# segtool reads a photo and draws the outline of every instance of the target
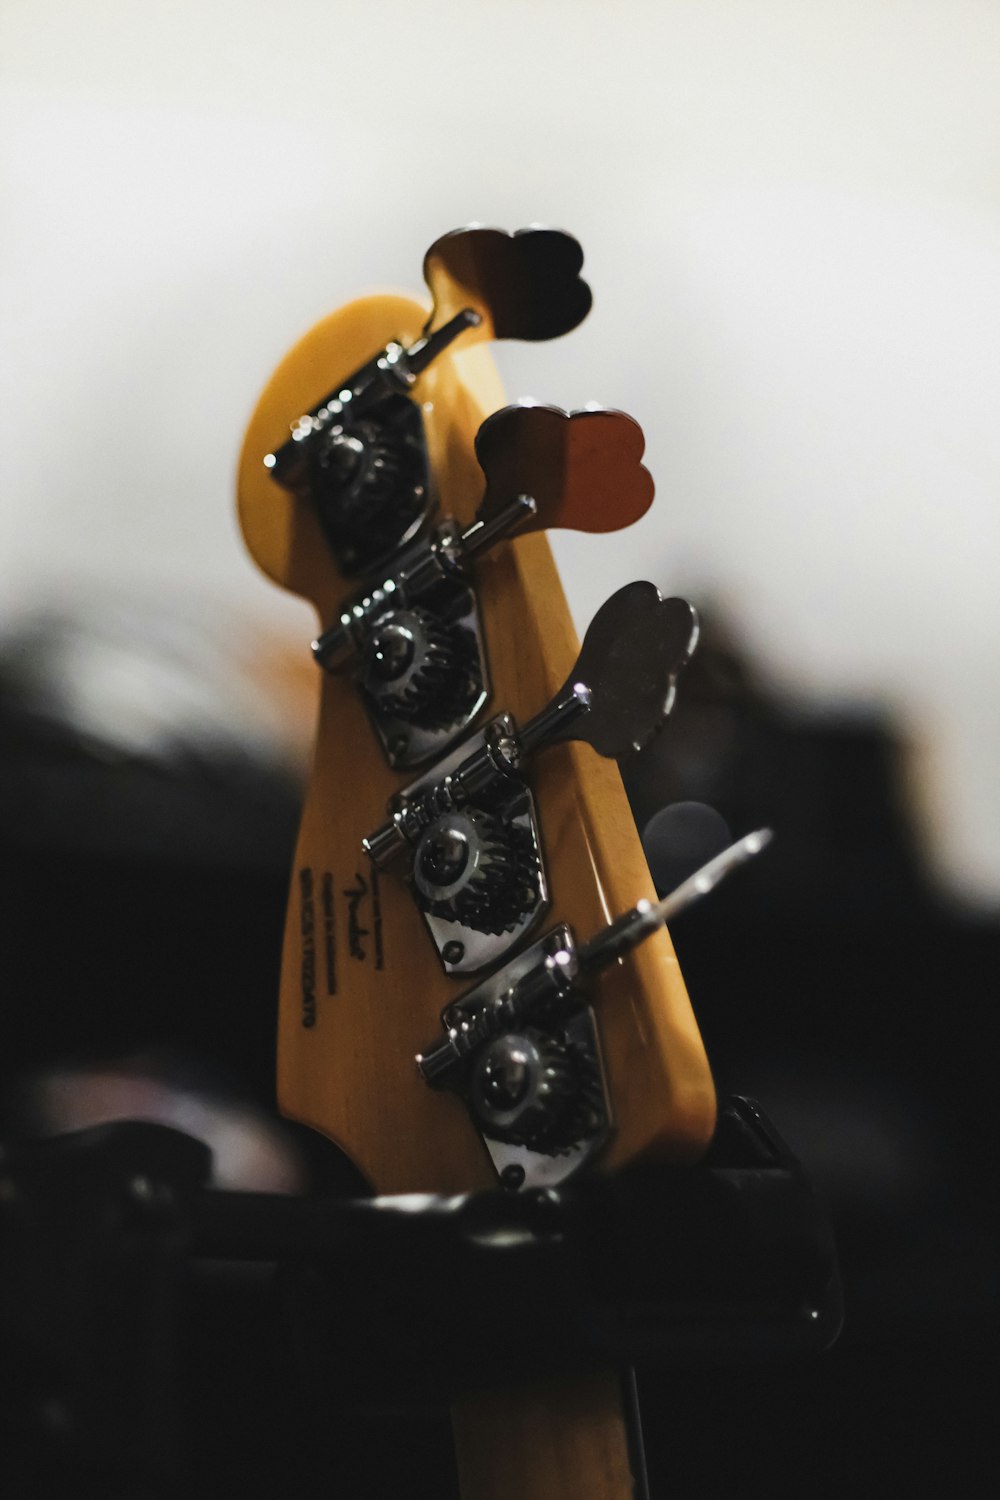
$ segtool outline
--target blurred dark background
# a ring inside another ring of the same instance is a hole
[[[992,1217],[991,989],[1000,953],[999,927],[941,903],[925,881],[911,829],[894,724],[873,714],[820,718],[763,690],[733,631],[710,617],[667,732],[623,770],[639,828],[666,806],[695,802],[716,808],[735,835],[769,824],[777,835],[767,855],[677,922],[674,936],[720,1090],[758,1097],[832,1210],[848,1310],[841,1340],[822,1357],[639,1372],[652,1495],[839,1495],[857,1484],[897,1494],[987,1494],[993,1443],[996,1230]],[[167,619],[143,626],[141,612],[101,627],[58,613],[26,623],[0,656],[0,857],[2,864],[0,1118],[7,1141],[36,1138],[117,1117],[163,1120],[202,1138],[215,1150],[217,1183],[290,1192],[352,1192],[360,1185],[332,1146],[275,1118],[272,1051],[280,939],[299,797],[297,770],[274,744],[233,730],[253,695],[237,662],[207,664]],[[188,1493],[287,1494],[289,1453],[313,1391],[303,1395],[278,1301],[258,1287],[193,1293],[181,1334],[179,1372]],[[447,1493],[449,1459],[442,1412],[359,1413],[315,1493],[398,1431],[410,1459],[391,1481],[413,1494]],[[45,1413],[46,1363],[22,1330],[9,1349],[3,1385],[11,1451],[25,1459],[74,1443]],[[122,675],[163,686],[158,725],[99,724],[79,703],[100,700],[102,680]],[[651,864],[669,886],[671,841],[652,848]],[[187,680],[200,691],[171,694],[170,684]],[[305,1466],[297,1493],[313,1494]]]
[[[663,742],[626,773],[639,827],[676,803],[714,806],[735,834],[771,823],[774,846],[674,932],[720,1087],[756,1093],[805,1163],[834,1212],[848,1307],[841,1342],[805,1365],[642,1375],[653,1495],[984,1491],[993,1466],[992,1032],[1000,872],[997,558],[1000,554],[1000,243],[996,159],[1000,120],[1000,8],[980,0],[632,0],[505,0],[504,5],[168,0],[6,0],[0,8],[0,376],[0,881],[0,1114],[7,1139],[142,1114],[208,1139],[222,1185],[339,1191],[358,1185],[332,1150],[273,1118],[273,1032],[279,941],[311,709],[295,667],[314,622],[305,604],[263,583],[244,551],[230,501],[238,436],[268,372],[297,333],[366,288],[420,288],[421,254],[442,232],[475,218],[510,229],[539,220],[579,236],[596,304],[571,341],[497,349],[506,390],[572,408],[598,399],[641,421],[659,498],[647,517],[611,540],[559,535],[554,545],[578,630],[614,588],[642,575],[703,605],[719,601]],[[204,1493],[288,1494],[302,1399],[278,1305],[216,1287],[192,1305],[185,1340],[188,1439]],[[72,1490],[79,1435],[48,1399],[47,1360],[11,1338],[6,1372],[7,1459],[42,1447],[67,1463],[54,1490]],[[424,1412],[407,1430],[431,1478],[434,1425]],[[357,1426],[357,1462],[381,1430]]]

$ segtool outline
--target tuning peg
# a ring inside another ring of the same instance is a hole
[[[653,583],[637,581],[622,588],[601,607],[587,631],[576,664],[559,693],[544,710],[525,725],[518,736],[521,753],[529,753],[543,744],[569,739],[586,741],[602,756],[615,759],[642,748],[659,729],[673,706],[678,675],[696,648],[698,633],[697,613],[687,601],[679,598],[663,599]]]
[[[434,1043],[415,1058],[424,1080],[434,1088],[454,1086],[457,1070],[486,1042],[537,1014],[550,1015],[574,993],[583,977],[608,967],[717,887],[728,876],[766,848],[773,838],[771,829],[763,828],[743,837],[710,860],[660,902],[640,902],[585,943],[579,945],[567,926],[537,943],[537,962],[527,963],[524,956],[516,962],[520,972],[513,982],[503,969],[467,996],[448,1005],[442,1018],[448,1034],[446,1040]]]
[[[433,312],[425,328],[425,338],[432,340],[436,333],[464,316],[471,335],[466,342],[509,338],[538,341],[557,337],[575,328],[590,310],[592,298],[589,286],[579,276],[584,256],[579,242],[563,231],[533,226],[511,233],[474,224],[445,234],[430,247],[424,258],[424,277],[433,297]],[[411,351],[411,365],[415,357],[423,367],[422,350]]]
[[[395,799],[392,818],[361,841],[363,850],[377,868],[403,867],[447,972],[472,972],[493,965],[539,921],[549,901],[541,831],[523,765],[529,756],[547,744],[569,739],[587,741],[600,755],[615,758],[641,746],[658,730],[672,707],[676,678],[694,648],[698,630],[693,608],[681,599],[663,600],[653,584],[631,583],[608,600],[593,620],[572,673],[548,705],[520,728],[509,713],[502,713]]]
[[[445,1009],[441,1017],[446,1034],[415,1057],[419,1072],[429,1087],[458,1089],[484,1134],[551,1153],[554,1144],[565,1148],[566,1140],[552,1137],[563,1126],[559,1114],[548,1107],[560,1101],[542,1089],[531,1091],[523,1084],[527,1067],[542,1075],[547,1059],[574,1029],[576,1041],[572,1054],[580,1054],[580,1021],[586,1016],[584,992],[588,977],[614,963],[712,890],[726,877],[765,849],[773,837],[769,829],[760,829],[723,850],[659,902],[642,901],[583,944],[578,943],[571,929],[563,925]],[[593,1124],[572,1144],[582,1148]],[[508,1106],[501,1114],[495,1106],[498,1098]]]
[[[294,485],[301,471],[304,456],[327,430],[361,418],[390,397],[407,393],[419,375],[461,335],[468,334],[467,343],[512,338],[537,342],[562,335],[577,326],[591,309],[591,289],[579,276],[584,254],[576,239],[562,231],[531,226],[513,233],[474,225],[449,232],[431,245],[424,258],[424,277],[433,297],[433,308],[420,339],[408,347],[393,340],[309,412],[295,419],[288,443],[264,457],[264,464],[281,484]]]
[[[476,226],[448,233],[432,245],[425,256],[424,272],[434,305],[420,338],[408,347],[394,339],[290,425],[290,437],[262,459],[273,480],[287,490],[311,499],[329,544],[344,574],[369,574],[384,559],[418,535],[432,507],[432,485],[420,404],[407,399],[420,374],[461,335],[471,343],[493,338],[546,339],[565,333],[582,320],[591,305],[591,291],[579,276],[583,256],[578,242],[561,231],[533,228],[511,234]]]
[[[523,531],[563,528],[594,532],[613,531],[634,523],[650,508],[654,494],[653,478],[641,462],[645,445],[642,429],[634,419],[617,409],[590,408],[568,413],[552,406],[523,403],[506,407],[485,420],[476,437],[475,450],[487,484],[475,520],[484,527],[503,515],[516,495],[529,495],[535,503],[534,515],[520,526]]]
[[[577,662],[562,688],[542,711],[518,729],[510,715],[502,714],[483,733],[481,745],[439,781],[429,774],[410,795],[402,793],[402,807],[387,824],[362,841],[364,850],[377,866],[388,866],[410,845],[417,844],[429,826],[451,809],[496,799],[499,787],[520,775],[524,759],[547,744],[570,739],[588,742],[600,755],[614,759],[643,746],[662,725],[673,704],[677,676],[695,648],[698,622],[691,604],[676,598],[664,600],[652,583],[638,581],[616,592],[598,612],[587,632]]]
[[[653,478],[640,462],[644,449],[643,431],[633,419],[621,411],[594,408],[570,414],[553,407],[522,403],[504,408],[481,424],[475,449],[487,483],[474,522],[462,532],[449,520],[440,525],[421,547],[409,549],[401,567],[373,588],[346,602],[338,622],[312,643],[315,657],[327,670],[340,670],[367,646],[373,623],[385,617],[387,610],[415,605],[439,591],[442,584],[464,576],[470,563],[512,533],[564,528],[600,533],[623,528],[638,519],[650,506],[654,493]]]

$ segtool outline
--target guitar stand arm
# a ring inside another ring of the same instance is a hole
[[[240,1252],[299,1264],[289,1283],[300,1295],[301,1324],[330,1360],[349,1373],[350,1390],[382,1394],[498,1383],[529,1368],[542,1373],[581,1365],[684,1364],[789,1356],[820,1351],[835,1341],[843,1319],[840,1283],[830,1224],[795,1158],[753,1101],[734,1097],[725,1104],[709,1155],[697,1168],[640,1167],[606,1177],[594,1175],[559,1190],[512,1194],[499,1190],[455,1197],[427,1195],[320,1204],[285,1202],[272,1217],[264,1205],[241,1195],[206,1195],[197,1232],[201,1253],[229,1256]]]
[[[153,1471],[165,1485],[175,1447],[177,1371],[171,1333],[191,1275],[241,1276],[280,1268],[285,1313],[293,1320],[299,1353],[358,1401],[400,1398],[568,1366],[732,1360],[816,1351],[834,1341],[842,1319],[839,1281],[830,1229],[800,1167],[755,1105],[738,1097],[725,1104],[710,1155],[696,1168],[645,1166],[560,1189],[514,1195],[499,1190],[452,1197],[433,1195],[337,1200],[209,1190],[210,1153],[201,1143],[163,1126],[133,1121],[7,1148],[0,1171],[0,1218],[4,1227],[0,1325],[17,1362],[9,1385],[31,1419],[64,1435],[68,1453],[80,1454],[65,1433],[84,1432],[91,1462],[105,1452],[116,1475]]]

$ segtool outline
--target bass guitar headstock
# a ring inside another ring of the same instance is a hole
[[[558,1181],[587,1160],[603,1171],[643,1156],[692,1161],[707,1147],[716,1119],[711,1073],[667,932],[654,923],[640,945],[580,974],[577,958],[613,921],[655,895],[614,760],[660,728],[697,632],[691,607],[643,583],[629,585],[599,610],[579,651],[544,531],[558,526],[603,533],[632,523],[653,501],[640,427],[621,412],[506,405],[484,342],[488,338],[548,339],[575,327],[591,305],[578,244],[568,236],[538,228],[511,236],[479,228],[442,237],[424,259],[432,308],[402,296],[369,296],[329,316],[292,349],[266,387],[248,429],[239,468],[240,519],[251,553],[269,576],[315,605],[319,726],[297,851],[284,947],[279,1016],[279,1101],[284,1112],[334,1138],[379,1191],[455,1190]],[[567,979],[561,993],[503,1013],[509,994],[533,989],[536,973]],[[427,1042],[444,1028],[447,1057]]]

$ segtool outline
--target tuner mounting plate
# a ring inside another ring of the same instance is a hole
[[[552,1041],[569,1048],[587,1075],[586,1126],[575,1139],[549,1152],[495,1138],[481,1127],[480,1133],[501,1182],[519,1190],[556,1187],[574,1175],[608,1143],[612,1132],[612,1118],[595,1016],[591,1008],[581,1001],[580,1005],[544,1026]],[[568,926],[560,925],[445,1009],[441,1018],[446,1031],[494,1005],[510,987],[543,963],[551,953],[574,950],[574,937]],[[472,1060],[470,1074],[475,1075],[475,1059]]]
[[[420,599],[421,607],[430,606],[436,621],[444,628],[460,655],[453,668],[462,688],[461,696],[441,721],[432,708],[424,714],[419,710],[404,715],[394,712],[393,699],[362,689],[362,697],[372,725],[390,765],[396,769],[409,769],[437,760],[457,738],[471,726],[488,701],[490,689],[487,655],[475,592],[472,586],[455,580],[442,583],[431,600]]]
[[[542,854],[540,827],[534,797],[528,784],[517,776],[504,785],[500,797],[491,797],[486,810],[505,840],[517,844],[519,865],[530,869],[530,885],[526,885],[519,913],[499,931],[488,931],[443,913],[440,903],[436,911],[411,875],[411,888],[446,973],[457,975],[471,975],[502,961],[543,918],[551,903]],[[406,789],[399,802],[405,802],[440,783],[470,755],[485,745],[487,734],[506,719],[505,715],[466,739]],[[421,857],[418,844],[415,859]]]

